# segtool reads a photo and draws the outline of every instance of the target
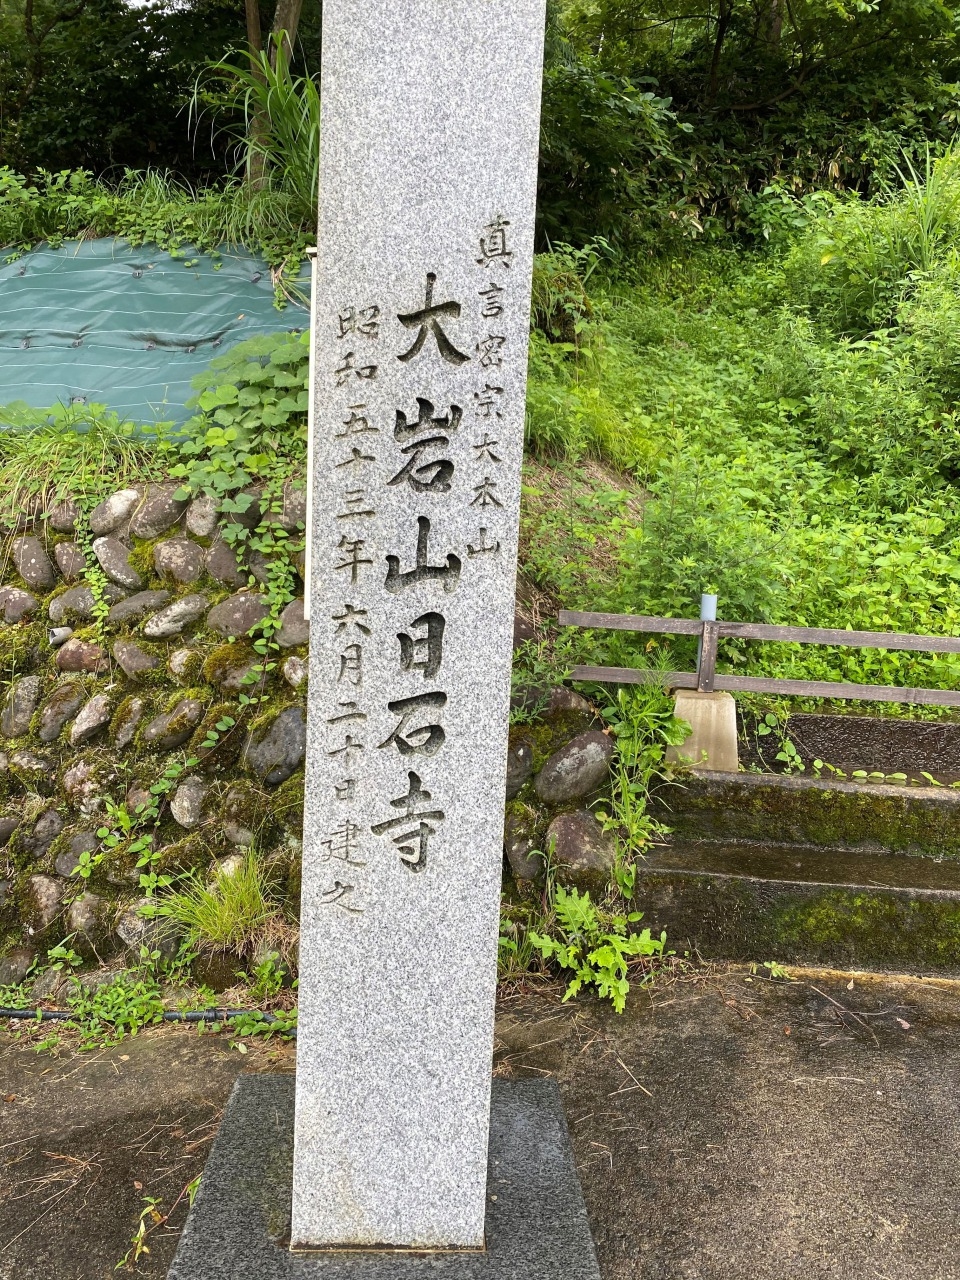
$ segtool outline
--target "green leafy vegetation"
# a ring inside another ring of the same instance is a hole
[[[243,514],[252,504],[252,496],[236,497],[244,488],[256,483],[279,493],[285,481],[302,470],[306,454],[306,430],[308,359],[308,334],[295,335],[278,334],[239,343],[195,379],[198,414],[189,420],[170,444],[177,456],[169,473],[183,480],[183,488],[192,495],[205,494],[218,499],[221,510]]]
[[[956,388],[951,342],[960,289],[954,266],[960,181],[952,151],[921,174],[906,172],[906,186],[868,203],[848,197],[796,203],[803,223],[773,248],[750,256],[730,249],[688,251],[666,263],[618,263],[593,276],[589,333],[576,353],[533,333],[528,439],[535,459],[560,460],[572,494],[566,510],[531,492],[525,533],[528,575],[566,607],[695,617],[701,591],[717,591],[721,618],[830,627],[957,634],[960,570]],[[960,687],[960,667],[951,655],[726,642],[721,645],[721,669],[753,674],[909,686]],[[609,633],[578,634],[578,654],[611,663],[651,666],[645,641]],[[636,502],[601,478],[582,484],[591,456],[635,477],[642,494]],[[693,646],[680,640],[670,646],[671,662],[692,667]],[[617,545],[615,556],[594,554],[603,537]],[[883,262],[884,284],[868,295],[862,281],[878,278]]]
[[[586,986],[594,986],[600,999],[610,999],[618,1013],[623,1011],[630,986],[630,972],[640,975],[643,986],[664,969],[666,934],[654,939],[648,928],[638,934],[626,927],[642,918],[631,909],[638,860],[667,830],[646,812],[651,786],[673,774],[666,762],[666,749],[683,741],[690,727],[675,716],[673,700],[660,684],[624,688],[588,687],[603,718],[607,721],[616,745],[607,797],[593,806],[601,825],[617,842],[616,860],[608,887],[595,903],[588,892],[565,886],[552,843],[537,855],[543,860],[543,886],[539,898],[507,892],[503,900],[499,946],[499,975],[506,983],[521,982],[532,972],[572,972],[565,998],[570,998]],[[515,660],[515,687],[522,689],[537,681],[556,679],[556,666],[551,667],[549,641],[522,646]],[[561,652],[570,638],[559,636],[555,648]],[[536,719],[538,707],[520,720]]]
[[[632,912],[625,916],[610,914],[593,903],[588,892],[580,894],[575,888],[568,890],[559,885],[553,896],[553,927],[550,933],[530,932],[530,941],[545,959],[554,961],[560,969],[572,973],[564,998],[569,999],[579,993],[584,986],[595,986],[598,998],[610,1000],[616,1012],[622,1013],[630,987],[628,969],[630,961],[639,957],[663,956],[666,934],[654,939],[648,927],[640,933],[628,932],[628,926],[642,919],[642,913]]]
[[[320,9],[279,0],[275,6],[223,4],[220,0],[157,1],[134,7],[117,0],[92,0],[79,4],[64,4],[57,0],[13,0],[0,11],[0,46],[5,52],[0,68],[0,160],[25,170],[83,168],[96,172],[153,166],[205,181],[230,170],[235,159],[226,136],[194,129],[187,108],[194,79],[209,62],[234,57],[238,66],[246,64],[248,50],[256,54],[267,45],[275,66],[274,41],[284,31],[284,51],[299,66],[319,67]]]
[[[251,1000],[258,1001],[275,1001],[289,979],[289,969],[278,951],[268,951],[252,968],[251,973],[242,973],[238,975],[248,984]],[[291,986],[296,987],[296,979]]]
[[[296,1034],[298,1015],[296,1007],[286,1010],[280,1009],[268,1015],[259,1010],[254,1009],[240,1013],[231,1019],[229,1025],[231,1033],[238,1042],[245,1037],[268,1039],[275,1037],[290,1037]],[[243,1052],[247,1052],[242,1043],[237,1046]]]
[[[154,847],[154,828],[160,815],[161,807],[185,771],[197,765],[199,757],[190,757],[182,761],[177,758],[168,762],[159,778],[149,788],[149,801],[136,806],[132,814],[124,802],[119,804],[105,798],[106,823],[96,831],[101,847],[95,852],[81,855],[75,873],[87,880],[107,857],[118,853],[129,859],[135,859],[140,891],[150,900],[161,890],[167,889],[173,882],[173,877],[158,870],[163,851]],[[209,736],[216,738],[216,730]]]
[[[46,965],[39,965],[19,985],[0,987],[0,1009],[37,1012],[37,1017],[16,1022],[17,1036],[28,1040],[36,1052],[56,1051],[66,1045],[82,1052],[113,1046],[173,1016],[179,1022],[188,1014],[208,1014],[195,1022],[198,1034],[227,1033],[237,1050],[246,1053],[245,1039],[295,1038],[297,1029],[296,980],[291,981],[289,967],[278,952],[268,952],[247,973],[237,970],[231,1010],[218,1013],[215,993],[191,980],[190,965],[197,955],[188,938],[172,960],[164,959],[162,952],[142,946],[133,967],[109,971],[91,982],[78,974],[83,960],[68,946],[70,938],[48,950]],[[67,980],[58,993],[59,1015],[53,1028],[39,1016],[46,1001],[30,993],[33,978],[51,972],[61,972]]]
[[[162,1200],[158,1197],[144,1195],[141,1199],[142,1206],[134,1233],[130,1241],[130,1247],[115,1265],[114,1270],[132,1270],[143,1256],[150,1254],[150,1247],[146,1242],[152,1232],[167,1222],[169,1215],[161,1212]],[[200,1176],[190,1185],[193,1189],[189,1195],[189,1202],[192,1207]]]
[[[902,150],[920,159],[927,144],[946,145],[956,127],[956,11],[953,5],[912,0],[888,4],[723,0],[695,7],[684,0],[552,0],[549,10],[540,183],[541,220],[550,239],[582,243],[597,234],[654,252],[683,239],[721,239],[730,231],[749,239],[763,238],[794,222],[793,197],[820,191],[875,193],[902,162]]]
[[[162,1022],[164,1005],[159,985],[151,975],[123,973],[110,982],[88,989],[76,978],[71,981],[66,1003],[72,1014],[71,1021],[80,1032],[79,1049],[84,1050],[120,1043],[126,1036],[136,1035],[142,1028]]]
[[[219,511],[236,516],[220,530],[244,562],[257,555],[265,568],[263,591],[269,612],[258,628],[253,647],[262,660],[244,679],[252,686],[275,667],[280,648],[273,638],[281,625],[281,613],[295,595],[295,560],[306,548],[302,522],[294,532],[282,518],[290,487],[304,488],[309,360],[309,333],[294,335],[279,334],[239,343],[195,379],[198,412],[170,442],[169,474],[182,480],[180,496],[205,495],[216,499]],[[255,523],[245,518],[256,500],[259,516]],[[252,706],[258,699],[248,694],[241,695],[242,706]]]
[[[268,184],[255,189],[241,179],[228,177],[216,185],[193,185],[167,172],[128,170],[117,179],[96,178],[89,170],[36,171],[29,177],[0,166],[0,245],[21,253],[43,240],[55,246],[67,240],[103,236],[120,236],[132,245],[155,244],[180,259],[195,251],[216,253],[222,246],[255,246],[278,273],[278,299],[299,271],[306,246],[316,237],[289,191]]]
[[[787,968],[778,962],[774,961],[766,961],[761,964],[752,963],[750,969],[752,974],[761,976],[773,981],[791,982],[793,980]],[[760,970],[767,971],[761,974]]]
[[[59,497],[71,494],[78,503],[90,508],[109,492],[161,476],[164,466],[162,455],[158,452],[156,438],[100,406],[92,404],[35,409],[17,403],[0,408],[0,511],[0,518],[11,522],[25,511],[49,509]]]
[[[643,851],[663,836],[664,828],[648,814],[647,803],[651,786],[666,774],[666,751],[669,746],[679,746],[689,734],[689,724],[675,716],[673,700],[661,685],[653,684],[646,686],[599,686],[597,693],[601,713],[612,729],[616,744],[611,776],[610,806],[598,807],[596,813],[604,827],[615,835],[618,845],[616,876],[617,886],[625,899],[633,897],[636,858],[643,856]]]

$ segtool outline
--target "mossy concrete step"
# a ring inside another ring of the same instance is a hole
[[[859,783],[801,776],[700,771],[661,787],[652,798],[652,812],[671,829],[678,840],[714,839],[876,850],[960,859],[960,791],[947,787]]]
[[[679,840],[651,851],[638,868],[635,904],[655,933],[666,928],[669,947],[678,952],[693,951],[707,958],[762,962],[766,960],[840,968],[891,970],[928,974],[960,975],[960,860],[808,845],[765,844],[756,842]]]
[[[672,949],[697,951],[705,957],[753,961],[774,961],[960,976],[960,791],[948,787],[875,784],[799,776],[699,771],[661,788],[653,799],[653,813],[673,831],[669,843],[652,850],[638,869],[637,903],[651,927],[666,930]]]
[[[913,891],[933,891],[960,894],[960,857],[941,858],[861,849],[832,848],[818,845],[790,845],[742,841],[674,841],[649,851],[643,863],[645,872],[674,872],[691,875],[711,875],[796,883],[871,889],[880,888]]]

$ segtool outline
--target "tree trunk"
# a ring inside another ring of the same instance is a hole
[[[719,69],[722,50],[725,37],[732,18],[732,0],[720,0],[719,12],[709,74],[707,97],[707,104],[711,106],[715,103],[719,85]]]
[[[254,190],[262,189],[265,182],[266,163],[263,147],[269,131],[269,122],[261,103],[255,100],[249,124],[249,140],[247,158],[247,181]],[[245,0],[246,26],[252,73],[261,84],[265,84],[261,61],[263,49],[259,0]]]
[[[282,48],[287,64],[292,61],[293,47],[296,37],[303,4],[303,0],[277,0],[271,35],[270,57],[271,65],[275,71],[277,64],[279,38],[282,32]]]
[[[257,54],[262,52],[262,35],[259,5],[259,0],[245,0],[245,9],[248,45],[251,53]]]

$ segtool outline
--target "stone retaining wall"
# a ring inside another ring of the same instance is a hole
[[[605,798],[616,744],[589,702],[571,689],[560,687],[537,693],[526,693],[514,699],[514,706],[527,702],[532,718],[511,728],[508,758],[504,845],[506,862],[516,889],[525,895],[543,883],[547,853],[561,882],[590,892],[596,901],[606,893],[613,877],[616,858],[616,838],[606,830],[593,811],[595,803]]]
[[[136,912],[139,878],[135,855],[115,848],[85,883],[73,873],[83,853],[102,848],[96,831],[109,820],[109,803],[134,812],[170,764],[198,757],[161,806],[155,836],[162,872],[203,869],[252,845],[269,859],[295,901],[298,891],[305,725],[304,704],[308,631],[300,596],[284,607],[266,672],[246,632],[269,614],[267,558],[254,551],[243,566],[222,533],[226,520],[255,526],[261,518],[257,501],[242,515],[219,516],[213,500],[179,501],[174,482],[124,489],[85,515],[69,500],[6,535],[0,580],[0,950],[0,982],[15,980],[29,958],[71,933],[75,950],[102,957],[121,947],[139,947],[145,927]],[[288,483],[280,511],[269,516],[301,546],[306,494]],[[226,716],[237,723],[222,733],[212,728]],[[302,552],[292,560],[302,573]]]
[[[268,560],[253,551],[242,565],[223,532],[227,520],[255,528],[261,517],[256,500],[246,513],[220,516],[213,500],[179,501],[173,481],[114,492],[87,515],[69,500],[5,533],[0,565],[0,984],[18,981],[34,959],[70,934],[72,947],[93,962],[139,946],[152,935],[138,911],[140,869],[127,841],[107,849],[97,830],[117,827],[116,805],[133,816],[171,765],[197,758],[162,799],[153,835],[161,875],[235,866],[238,853],[253,846],[283,888],[292,915],[299,906],[308,627],[300,595],[284,607],[266,672],[247,632],[268,615]],[[543,861],[531,853],[554,843],[566,880],[600,892],[611,876],[614,844],[586,806],[603,788],[614,746],[585,701],[567,689],[521,696],[534,720],[512,730],[505,849],[517,884],[524,892],[543,877]],[[288,483],[280,510],[269,517],[290,535],[293,565],[301,576],[305,493]],[[85,854],[108,853],[86,880],[75,872]],[[226,717],[236,722],[224,732],[214,729]]]
[[[960,858],[960,791],[944,787],[917,787],[836,780],[832,778],[745,773],[735,774],[696,770],[679,785],[660,786],[652,796],[651,811],[671,828],[676,840],[693,839],[733,840],[898,852],[944,859]]]

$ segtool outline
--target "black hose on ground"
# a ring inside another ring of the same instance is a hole
[[[247,1009],[214,1009],[210,1010],[180,1011],[164,1011],[162,1017],[164,1022],[184,1023],[221,1022],[258,1013],[264,1022],[271,1024],[279,1020],[276,1015],[264,1011]],[[69,1020],[75,1017],[74,1011],[59,1009],[16,1009],[0,1007],[0,1019],[14,1019],[38,1021],[56,1020],[61,1021]],[[296,1029],[292,1028],[286,1034],[296,1038]]]

